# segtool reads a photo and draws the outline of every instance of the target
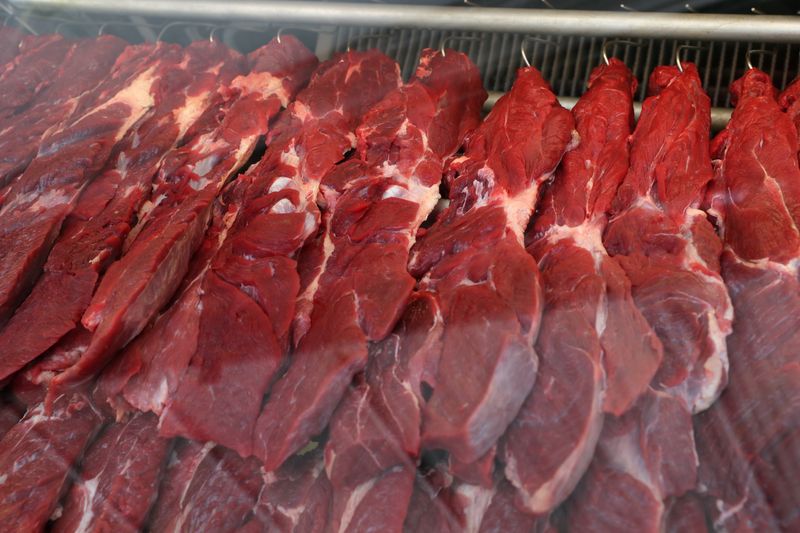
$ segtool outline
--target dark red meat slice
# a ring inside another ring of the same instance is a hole
[[[135,532],[140,530],[156,497],[161,471],[169,451],[169,441],[157,436],[157,418],[148,414],[138,414],[123,422],[111,424],[91,446],[82,461],[80,471],[65,500],[63,511],[50,530],[57,532],[100,531]]]
[[[168,155],[158,174],[151,201],[140,210],[137,226],[129,234],[122,258],[111,265],[102,279],[82,319],[83,326],[93,332],[91,342],[77,362],[50,383],[50,396],[67,386],[84,381],[100,370],[113,354],[136,336],[169,300],[187,272],[190,257],[199,246],[211,215],[212,202],[227,181],[249,158],[259,138],[266,132],[269,122],[305,82],[317,60],[298,40],[287,36],[280,44],[275,40],[250,54],[251,74],[236,77],[222,93],[226,97],[216,126]]]
[[[632,139],[630,167],[614,201],[614,215],[606,231],[604,243],[611,256],[619,262],[632,282],[635,302],[658,335],[664,347],[664,359],[653,381],[653,386],[684,398],[692,412],[699,412],[712,404],[726,384],[728,364],[725,337],[731,332],[732,308],[719,272],[721,244],[705,214],[699,208],[712,174],[709,151],[710,103],[694,65],[685,65],[682,73],[675,67],[658,67],[650,79],[651,96],[646,100]]]
[[[47,350],[76,326],[89,303],[98,280],[108,266],[119,254],[124,240],[134,221],[134,216],[150,193],[151,181],[160,163],[169,150],[184,139],[185,133],[214,98],[216,83],[227,83],[240,70],[236,56],[228,49],[199,41],[186,48],[183,61],[159,81],[156,92],[162,96],[145,120],[135,127],[107,169],[84,190],[70,216],[65,220],[62,231],[44,266],[44,273],[32,291],[0,334],[0,350],[4,355],[0,368],[0,378],[8,376]]]
[[[0,486],[0,521],[6,529],[16,531],[40,531],[55,510],[72,468],[101,426],[102,419],[86,397],[79,392],[62,396],[54,403],[51,415],[44,414],[44,405],[40,404],[34,408],[0,440],[0,470],[3,482]]]
[[[274,386],[257,424],[255,454],[264,461],[266,470],[274,469],[325,427],[355,374],[365,368],[370,341],[379,341],[392,330],[415,283],[405,267],[417,230],[436,204],[444,160],[456,150],[467,131],[478,123],[480,106],[485,97],[476,67],[462,54],[452,52],[444,56],[433,50],[424,50],[414,78],[404,86],[392,92],[370,110],[357,130],[358,146],[356,155],[329,173],[321,183],[321,200],[325,211],[324,230],[315,244],[322,247],[319,267],[301,295],[294,340],[299,343],[287,372]],[[308,308],[303,302],[314,303],[309,316]]]

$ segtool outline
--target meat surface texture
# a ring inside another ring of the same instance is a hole
[[[717,403],[695,421],[700,457],[700,481],[711,504],[711,517],[718,530],[733,531],[748,527],[763,531],[796,529],[800,523],[800,496],[791,477],[796,470],[798,413],[800,402],[800,331],[800,295],[797,276],[800,261],[800,179],[797,156],[800,146],[791,108],[800,91],[797,82],[782,95],[780,104],[768,75],[753,68],[731,86],[737,104],[728,127],[714,140],[712,148],[716,162],[715,180],[708,194],[708,212],[715,220],[725,246],[722,258],[722,272],[735,308],[734,332],[728,339],[730,362],[730,384]],[[789,114],[782,112],[781,106],[790,108]]]
[[[244,460],[234,452],[210,443],[205,445],[189,441],[179,441],[171,453],[160,487],[157,500],[146,528],[153,533],[170,532],[223,531],[235,531],[244,525],[252,513],[262,486],[259,463],[252,459]]]
[[[0,441],[0,470],[3,481],[0,485],[0,522],[7,531],[40,531],[56,509],[58,502],[74,464],[82,455],[85,448],[100,428],[103,419],[83,394],[78,392],[58,398],[49,416],[44,413],[44,405],[40,404],[29,411]]]
[[[123,256],[108,268],[81,319],[82,326],[92,332],[91,340],[77,361],[50,382],[49,398],[64,388],[84,381],[96,374],[115,353],[141,332],[173,295],[187,271],[190,258],[200,245],[211,215],[213,201],[228,180],[249,158],[259,138],[267,132],[269,122],[306,82],[317,60],[297,39],[287,36],[280,44],[275,40],[249,54],[250,73],[236,78],[220,90],[225,97],[219,109],[214,110],[210,122],[200,119],[207,131],[166,156],[154,183],[151,198],[139,211],[137,226],[132,229],[123,248]]]
[[[523,233],[535,207],[541,185],[551,177],[563,155],[577,141],[572,114],[560,106],[541,74],[533,68],[522,68],[510,92],[500,99],[478,129],[468,136],[464,154],[451,162],[447,176],[450,204],[412,250],[408,270],[419,280],[414,311],[428,317],[423,322],[427,337],[413,336],[393,342],[415,344],[408,347],[416,369],[426,368],[432,377],[432,394],[423,407],[421,444],[428,449],[445,449],[461,463],[472,463],[491,449],[517,413],[534,384],[538,362],[533,346],[541,316],[541,289],[538,268],[523,246]],[[424,374],[413,371],[409,384],[419,384]],[[412,389],[418,400],[424,398],[419,390]],[[433,306],[425,312],[418,307]]]
[[[134,127],[104,171],[83,191],[72,213],[68,216],[44,266],[42,276],[6,326],[0,333],[0,353],[4,353],[0,366],[0,379],[5,378],[45,352],[76,327],[92,296],[98,280],[119,253],[137,212],[149,195],[152,179],[159,165],[170,149],[184,140],[184,136],[210,104],[217,83],[228,83],[241,67],[238,56],[228,49],[199,41],[183,51],[175,50],[177,65],[157,82],[156,94],[160,95],[159,100],[141,123]],[[44,377],[39,369],[33,370],[32,382],[52,375],[53,367]]]
[[[536,347],[540,362],[537,384],[506,433],[501,453],[506,476],[519,491],[519,503],[533,513],[544,514],[555,508],[570,494],[590,463],[602,427],[604,411],[619,414],[625,412],[649,385],[662,358],[660,342],[632,301],[630,282],[617,263],[607,255],[602,240],[610,204],[628,168],[628,140],[633,122],[632,97],[636,84],[630,71],[617,59],[594,70],[588,90],[573,110],[581,141],[578,147],[566,154],[551,186],[545,191],[536,220],[527,238],[531,241],[528,249],[538,262],[544,290],[544,313]]]
[[[663,360],[653,381],[653,386],[682,398],[694,414],[714,403],[727,381],[728,362],[725,338],[731,331],[733,309],[720,274],[719,260],[721,244],[704,212],[699,209],[707,186],[713,175],[709,153],[710,105],[694,65],[687,65],[681,73],[676,67],[658,67],[651,77],[649,87],[651,96],[646,100],[632,140],[630,166],[613,204],[614,214],[606,231],[604,243],[611,256],[619,262],[632,282],[634,300],[661,340],[664,350]]]
[[[42,141],[35,158],[20,177],[12,183],[4,204],[0,208],[0,311],[0,325],[4,325],[19,302],[26,294],[37,277],[66,217],[73,209],[79,194],[91,180],[99,174],[117,144],[134,124],[155,105],[157,96],[154,90],[163,71],[171,65],[170,46],[161,44],[130,47],[118,59],[111,76],[95,89],[94,106],[62,127],[50,131]]]
[[[324,228],[315,244],[320,250],[307,259],[316,266],[301,295],[295,332],[298,345],[288,370],[274,386],[257,424],[255,452],[269,471],[279,465],[324,428],[355,374],[363,369],[367,361],[369,341],[379,341],[391,331],[415,283],[405,267],[417,230],[437,203],[444,159],[456,150],[466,132],[478,123],[480,106],[485,97],[477,71],[465,56],[454,52],[445,56],[434,50],[424,50],[414,78],[406,85],[389,94],[368,113],[357,130],[357,153],[326,175],[321,184],[320,201],[325,211]],[[305,301],[314,304],[308,317]]]
[[[154,411],[161,416],[160,432],[224,444],[246,457],[252,453],[253,431],[267,388],[283,365],[299,282],[294,256],[306,239],[316,231],[319,217],[315,199],[322,174],[344,156],[355,128],[355,118],[344,119],[338,108],[345,105],[358,117],[399,80],[396,64],[383,54],[352,52],[334,59],[324,65],[276,124],[263,159],[226,189],[212,228],[191,268],[193,278],[175,303],[149,330],[133,343],[101,379],[100,390],[122,409],[121,400],[137,409]],[[341,148],[315,153],[317,142],[339,141]],[[180,324],[192,325],[173,337]],[[347,75],[354,70],[362,70],[365,76]],[[300,154],[312,155],[300,166]],[[332,105],[318,108],[327,98]],[[318,138],[319,131],[327,132],[323,139]]]
[[[81,463],[80,472],[68,493],[63,504],[63,511],[50,529],[55,532],[111,531],[120,532],[135,532],[140,530],[156,497],[160,475],[169,451],[169,441],[158,436],[156,429],[157,418],[149,414],[137,414],[126,421],[109,425],[88,450]]]

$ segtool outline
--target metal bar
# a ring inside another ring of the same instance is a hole
[[[732,109],[713,107],[711,109],[711,123],[712,131],[716,132],[724,129],[730,119]],[[490,90],[488,98],[484,104],[484,111],[489,112],[496,102],[504,93]],[[571,109],[577,102],[579,98],[559,96],[559,101],[566,109]],[[634,109],[635,117],[638,119],[641,109],[641,103],[634,101]]]
[[[552,10],[509,8],[499,9],[475,7],[380,4],[241,0],[116,0],[12,0],[13,4],[21,8],[64,9],[110,14],[147,15],[171,18],[199,18],[217,20],[245,20],[271,22],[296,22],[399,27],[448,29],[466,31],[492,31],[568,35],[715,40],[758,40],[768,42],[800,42],[800,25],[794,17],[763,15],[754,20],[753,15],[725,15],[715,14]]]

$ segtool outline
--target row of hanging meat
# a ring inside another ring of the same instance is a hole
[[[33,38],[3,27],[0,78],[0,377],[4,382],[0,452],[0,522],[18,530],[289,531],[700,531],[789,530],[800,525],[800,491],[794,482],[800,463],[798,332],[800,82],[779,94],[765,73],[751,68],[732,88],[737,105],[728,128],[710,141],[710,103],[693,64],[657,67],[634,131],[633,101],[637,80],[616,58],[593,70],[587,91],[571,112],[563,108],[535,67],[520,68],[512,89],[481,119],[485,93],[476,67],[459,51],[424,50],[412,80],[402,83],[397,63],[378,51],[348,51],[322,63],[295,38],[286,34],[245,56],[216,42],[127,44],[112,36],[71,41],[55,34]]]

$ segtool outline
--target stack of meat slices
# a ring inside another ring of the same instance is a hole
[[[749,70],[732,88],[738,105],[726,130],[710,142],[710,104],[693,64],[655,69],[636,129],[632,115],[636,80],[615,58],[593,70],[587,91],[571,112],[563,108],[538,70],[522,67],[512,88],[483,120],[481,74],[464,54],[424,49],[412,79],[403,84],[397,63],[378,51],[348,51],[320,64],[303,43],[287,34],[244,56],[218,43],[132,45],[110,36],[72,41],[56,35],[35,37],[0,28],[0,265],[0,524],[21,531],[495,531],[790,531],[800,527],[800,494],[794,482],[800,441],[800,367],[797,363],[800,247],[800,80],[779,95],[764,72]]]

